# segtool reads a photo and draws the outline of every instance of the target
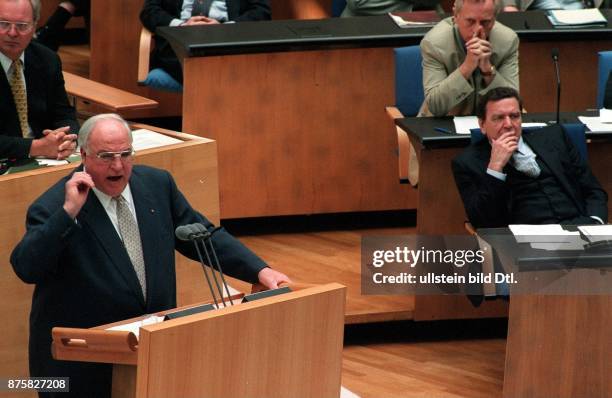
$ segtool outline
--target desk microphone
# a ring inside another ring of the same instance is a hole
[[[556,113],[556,123],[559,124],[560,122],[560,103],[561,83],[559,67],[559,48],[553,48],[551,52],[552,57],[555,68],[557,85],[557,90]]]
[[[209,232],[206,227],[200,223],[194,224],[184,225],[176,228],[175,233],[176,237],[180,240],[187,241],[192,241],[198,255],[208,286],[213,298],[215,305],[220,308],[211,279],[211,276],[217,291],[224,306],[227,306],[222,289],[220,285],[214,270],[218,270],[222,284],[229,296],[229,289],[224,277],[223,272],[212,241],[212,235],[221,228],[216,228]],[[212,268],[210,277],[206,263]],[[231,305],[234,305],[233,300],[228,296]],[[202,253],[206,256],[205,262]]]

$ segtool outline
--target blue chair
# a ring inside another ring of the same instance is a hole
[[[416,116],[424,99],[424,94],[422,78],[422,58],[419,46],[409,46],[394,49],[395,65],[395,106],[387,107],[387,112],[392,119],[407,117]],[[416,152],[410,143],[407,133],[399,127],[396,127],[398,142],[399,172],[400,183],[409,183],[415,187],[418,183],[418,172],[419,166]]]
[[[176,92],[183,92],[183,86],[164,70],[159,67],[149,71],[150,59],[150,55],[152,48],[153,35],[149,30],[143,27],[141,31],[138,65],[138,84],[146,86],[163,91]]]
[[[332,17],[339,17],[342,13],[346,6],[346,0],[333,0],[332,3],[332,11],[331,13]]]
[[[612,70],[612,51],[603,51],[598,53],[598,83],[597,106],[599,110],[603,107],[604,97],[606,86],[607,81],[611,70]]]
[[[586,130],[586,126],[581,123],[565,123],[560,126],[578,151],[582,160],[586,163],[588,160],[588,155],[586,138],[585,134]],[[479,128],[477,129],[471,129],[470,132],[471,143],[476,143],[480,141],[485,137]],[[536,130],[542,127],[531,127],[524,130]]]

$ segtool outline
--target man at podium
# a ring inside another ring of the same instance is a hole
[[[208,229],[214,227],[205,217],[193,209],[178,189],[171,175],[166,171],[133,164],[132,138],[130,128],[120,116],[112,114],[96,115],[86,121],[80,131],[79,141],[83,165],[55,184],[32,204],[27,212],[26,233],[11,255],[11,262],[16,273],[24,282],[35,284],[30,321],[29,359],[31,377],[70,377],[70,395],[81,397],[109,397],[111,385],[111,365],[56,361],[51,356],[51,329],[56,326],[87,328],[176,307],[175,249],[192,259],[197,259],[197,252],[191,243],[174,238],[174,230],[181,225],[201,223]],[[266,266],[263,261],[221,228],[212,235],[212,242],[226,274],[253,283],[260,283],[268,288],[277,288],[279,283],[289,281],[288,277]]]

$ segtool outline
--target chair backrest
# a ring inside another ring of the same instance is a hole
[[[578,151],[584,163],[588,161],[588,156],[585,132],[586,128],[584,124],[580,123],[565,123],[560,125],[561,127]],[[470,132],[471,143],[476,143],[480,141],[485,137],[479,128],[477,129],[471,129]],[[523,130],[536,130],[542,127],[528,127]]]
[[[395,61],[395,92],[396,106],[402,113],[406,117],[416,116],[424,100],[424,93],[422,77],[422,60],[420,47],[417,45],[394,49]]]
[[[332,17],[339,17],[342,13],[346,6],[346,0],[332,0],[332,11],[331,13]]]
[[[603,106],[606,85],[610,72],[612,69],[612,51],[603,51],[598,53],[598,77],[597,106],[600,110]]]

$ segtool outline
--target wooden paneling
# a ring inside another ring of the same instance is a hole
[[[137,81],[138,52],[140,31],[142,26],[139,19],[139,14],[143,4],[143,0],[114,1],[98,0],[91,0],[91,6],[92,20],[90,46],[91,50],[90,71],[89,77],[93,80],[155,100],[159,103],[159,108],[152,110],[143,110],[122,112],[123,116],[131,118],[146,117],[176,116],[181,115],[181,95],[138,86]]]
[[[524,101],[525,108],[530,112],[551,112],[556,110],[556,79],[555,70],[551,56],[551,51],[554,47],[559,49],[559,58],[561,78],[561,111],[581,111],[596,107],[598,59],[597,52],[612,49],[612,41],[608,40],[572,41],[530,41],[522,40],[520,46],[520,88]]]
[[[9,320],[3,328],[3,337],[0,343],[0,374],[7,377],[28,375],[28,352],[29,318],[33,285],[27,285],[17,278],[10,264],[10,254],[25,232],[25,219],[27,208],[36,198],[73,169],[76,165],[66,165],[7,175],[0,177],[0,199],[3,204],[0,214],[0,260],[3,266],[0,270],[0,291],[11,299],[2,301],[0,310]],[[218,192],[216,164],[216,143],[211,140],[198,140],[179,144],[172,149],[161,148],[142,151],[137,155],[136,162],[166,169],[172,173],[179,187],[195,209],[199,209],[214,222],[219,222]],[[178,301],[180,305],[202,301],[208,298],[202,292],[207,291],[199,265],[177,254],[177,273]]]
[[[386,115],[384,107],[394,102],[392,51],[387,48],[370,48],[320,51],[293,52],[190,58],[186,60],[183,130],[212,137],[218,141],[221,203],[222,218],[415,208],[416,193],[412,188],[398,184],[395,127]]]
[[[612,393],[612,366],[610,360],[612,356],[612,296],[608,295],[593,296],[575,295],[568,291],[566,296],[539,296],[521,295],[515,296],[511,299],[504,385],[504,398],[532,396],[534,398],[561,397],[610,397]]]
[[[141,328],[138,355],[137,397],[330,397],[339,396],[340,387],[343,334],[344,288],[336,283],[297,291],[282,295],[195,315]]]

